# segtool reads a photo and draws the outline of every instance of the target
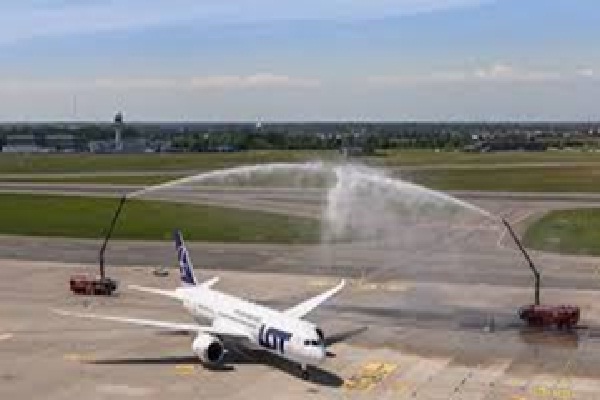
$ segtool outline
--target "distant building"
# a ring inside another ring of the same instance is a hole
[[[147,139],[143,138],[123,138],[124,126],[124,120],[122,112],[118,112],[115,116],[113,122],[114,135],[113,139],[97,140],[88,142],[88,150],[93,153],[136,153],[153,152],[155,151],[149,143]]]
[[[75,135],[71,134],[48,134],[44,138],[45,147],[50,151],[63,152],[74,152],[78,150],[77,139]]]
[[[503,140],[501,137],[494,140],[486,140],[478,141],[463,148],[463,151],[468,152],[483,152],[510,151],[545,151],[548,147],[546,143],[534,140]]]
[[[74,152],[82,150],[84,142],[78,139],[76,135],[70,134],[47,134],[40,132],[36,134],[12,134],[7,136],[6,141],[6,145],[2,147],[2,152],[11,153],[37,153],[60,152]]]
[[[373,154],[373,150],[364,146],[344,146],[340,148],[340,153],[345,157],[352,157],[363,156]]]
[[[96,140],[94,141],[89,141],[88,144],[88,148],[89,152],[94,153],[112,153],[114,149],[114,143],[113,141],[105,140]]]
[[[146,139],[142,138],[134,138],[130,139],[121,139],[119,142],[119,146],[117,149],[115,140],[106,140],[90,141],[88,144],[89,151],[93,153],[138,153],[151,152],[155,151],[148,144]]]
[[[35,153],[46,152],[46,149],[39,145],[35,135],[31,134],[12,134],[7,136],[6,141],[6,145],[2,147],[2,152],[9,153]]]
[[[47,149],[41,147],[36,145],[6,145],[2,147],[2,152],[7,153],[39,153],[48,152]]]
[[[140,153],[152,151],[148,149],[147,140],[143,138],[133,138],[131,139],[125,139],[120,141],[119,148],[115,151],[123,153]]]

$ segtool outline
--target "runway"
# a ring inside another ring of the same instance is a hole
[[[140,199],[176,201],[238,208],[311,218],[319,218],[326,199],[326,191],[317,188],[251,187],[193,186],[182,186],[163,191],[150,192]],[[600,207],[600,194],[590,193],[542,193],[467,191],[448,191],[449,195],[471,202],[484,209],[501,216],[512,216],[516,213],[529,215],[555,209],[579,207]],[[118,197],[136,192],[146,187],[139,185],[91,184],[73,183],[14,183],[0,182],[0,193],[14,193],[103,197]]]

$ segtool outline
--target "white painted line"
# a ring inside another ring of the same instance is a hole
[[[0,334],[0,341],[7,340],[13,337],[15,335],[8,333],[4,334]]]
[[[511,225],[516,225],[526,219],[533,215],[536,211],[527,211],[527,212],[520,216],[511,223]],[[497,247],[501,249],[507,249],[507,248],[503,243],[504,238],[508,232],[509,231],[505,228],[504,228],[497,242]]]
[[[97,391],[104,394],[111,395],[122,398],[125,397],[147,397],[155,392],[155,390],[150,388],[144,387],[136,387],[127,385],[119,384],[103,384],[97,386]]]

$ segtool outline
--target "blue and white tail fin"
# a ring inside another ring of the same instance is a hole
[[[180,230],[176,230],[174,233],[174,237],[179,265],[180,271],[180,277],[181,281],[184,286],[197,286],[197,281],[194,272],[192,263],[187,249],[184,242],[182,234]]]
[[[194,268],[187,249],[184,242],[182,234],[180,230],[176,230],[174,233],[174,237],[179,265],[180,271],[180,278],[183,286],[197,286],[203,288],[209,288],[219,281],[218,277],[213,278],[199,284],[194,273]]]

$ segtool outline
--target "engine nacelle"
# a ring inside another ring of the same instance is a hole
[[[223,359],[225,352],[224,346],[220,340],[212,335],[199,333],[192,343],[192,351],[198,356],[202,362],[212,364],[219,364]]]

